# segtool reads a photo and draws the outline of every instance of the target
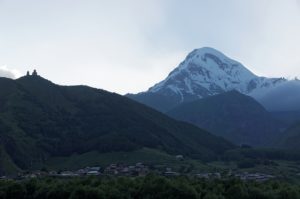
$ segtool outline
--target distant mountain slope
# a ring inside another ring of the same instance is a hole
[[[177,97],[173,97],[167,96],[157,93],[147,92],[142,92],[144,93],[134,94],[127,94],[126,97],[127,97],[141,103],[146,105],[159,111],[164,113],[168,111],[173,108],[174,108],[178,105],[178,101]]]
[[[293,124],[298,121],[300,121],[300,111],[273,111],[275,112],[270,112],[271,115],[278,120],[282,121],[284,123],[289,126]]]
[[[250,97],[242,94],[237,91],[228,92],[209,97],[191,102],[182,104],[167,113],[167,114],[176,119],[189,122],[225,138],[237,144],[248,144],[254,146],[265,146],[270,145],[275,137],[278,136],[280,128],[283,126],[268,113],[260,104]]]
[[[258,77],[240,63],[229,58],[220,52],[212,48],[205,47],[191,51],[183,62],[169,74],[167,78],[150,88],[147,92],[143,92],[135,95],[126,95],[129,97],[156,109],[164,112],[170,110],[179,104],[226,92],[226,91],[235,90],[248,95],[258,94],[287,81],[282,78],[272,78]],[[166,104],[166,99],[172,99],[171,103]]]
[[[287,129],[284,133],[277,141],[278,146],[283,148],[295,151],[300,151],[300,122],[296,122]]]
[[[271,89],[266,90],[262,93],[260,93],[254,94],[254,96],[266,109],[270,111],[293,112],[297,111],[300,112],[300,81],[298,80],[292,80],[283,83]]]
[[[75,153],[79,154],[91,151],[107,152],[116,151],[131,151],[145,147],[159,149],[171,154],[182,154],[193,157],[202,158],[214,158],[217,154],[234,147],[231,143],[189,124],[176,121],[143,105],[122,96],[102,90],[92,88],[85,86],[59,86],[39,76],[26,76],[16,80],[0,78],[0,152],[1,160],[6,160],[5,164],[13,164],[22,169],[30,169],[32,165],[43,162],[50,157],[59,156],[68,156]],[[0,162],[0,172],[5,170],[5,165]]]

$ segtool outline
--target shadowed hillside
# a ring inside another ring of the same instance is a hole
[[[180,105],[167,113],[171,116],[182,121],[186,121],[208,130],[237,144],[247,144],[255,146],[267,146],[273,143],[274,139],[280,134],[280,128],[284,127],[280,122],[274,119],[260,104],[250,97],[242,94],[237,91],[232,91],[221,94]]]
[[[33,164],[43,162],[50,157],[59,156],[69,156],[75,153],[80,154],[95,150],[101,152],[124,151],[132,151],[145,147],[158,149],[171,154],[183,154],[191,157],[203,159],[212,159],[226,150],[232,148],[232,144],[205,131],[183,122],[178,122],[160,113],[120,95],[84,86],[59,86],[39,76],[26,76],[16,80],[0,78],[0,139],[1,145],[0,149],[3,165],[10,164],[22,169],[30,169]]]

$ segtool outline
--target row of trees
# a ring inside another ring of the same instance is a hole
[[[12,180],[4,180],[0,181],[0,199],[69,199],[91,199],[132,199],[136,198],[157,199],[187,199],[251,199],[295,199],[300,198],[300,187],[290,184],[275,181],[263,183],[249,182],[244,182],[236,179],[226,180],[211,180],[211,181],[200,179],[183,177],[167,178],[161,176],[149,175],[148,176],[135,178],[119,177],[121,178],[98,177],[63,179],[47,178],[16,181]]]

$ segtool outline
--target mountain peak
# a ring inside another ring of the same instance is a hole
[[[28,75],[28,74],[15,80],[16,81],[20,84],[26,88],[32,91],[35,90],[42,91],[53,87],[57,85],[52,82],[37,74],[36,70],[35,72],[32,73],[32,75]]]
[[[200,55],[198,54],[202,54],[202,55],[207,53],[209,54],[213,54],[220,57],[226,57],[226,55],[225,55],[220,51],[214,48],[210,47],[204,47],[195,49],[190,53],[188,54],[190,54],[194,53]]]
[[[257,76],[255,75],[244,66],[240,63],[228,57],[221,52],[213,48],[208,47],[205,47],[197,49],[194,50],[190,53],[188,55],[184,61],[187,64],[182,64],[181,63],[182,67],[187,67],[192,70],[196,67],[201,68],[199,69],[203,68],[207,70],[211,73],[219,73],[219,74],[217,74],[220,78],[236,76],[237,78],[250,79],[251,79]],[[220,74],[221,71],[221,73],[223,72],[224,74]]]
[[[181,62],[179,66],[171,72],[167,78],[148,90],[151,92],[158,92],[163,89],[171,90],[176,93],[181,93],[185,92],[193,95],[196,94],[200,98],[230,90],[235,89],[241,92],[248,89],[240,85],[245,82],[258,77],[240,63],[229,58],[222,53],[210,47],[205,47],[196,49],[189,53],[183,62]]]
[[[260,77],[254,74],[239,62],[228,57],[221,52],[213,48],[207,47],[202,47],[194,50],[188,54],[184,61],[183,61],[162,81],[156,84],[147,91],[146,93],[163,96],[171,99],[176,102],[174,105],[195,100],[233,90],[234,89],[243,94],[254,96],[254,93],[261,92],[264,88],[268,89],[276,86],[287,80],[278,78],[270,78]]]
[[[39,75],[35,74],[36,75],[26,75],[21,77],[16,80],[18,81],[45,81],[50,82],[50,81]]]

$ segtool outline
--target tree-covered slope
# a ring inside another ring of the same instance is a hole
[[[0,78],[0,140],[2,153],[8,156],[11,161],[20,168],[30,168],[33,164],[42,162],[52,156],[68,156],[75,153],[79,154],[96,150],[100,152],[123,151],[130,151],[146,147],[159,149],[172,154],[181,154],[201,158],[212,158],[224,151],[233,147],[231,143],[189,124],[182,122],[178,122],[154,110],[120,95],[84,86],[59,86],[39,76],[26,76],[16,80]]]
[[[278,146],[282,148],[299,152],[300,150],[300,122],[296,122],[290,126],[277,141]]]
[[[300,121],[300,111],[273,111],[275,112],[270,112],[274,118],[283,122],[288,126],[290,126],[298,121]]]
[[[165,96],[157,93],[145,92],[144,93],[134,94],[126,94],[126,98],[127,97],[134,100],[138,102],[146,105],[152,108],[161,112],[165,113],[170,110],[174,108],[178,105],[178,96]]]
[[[242,94],[237,91],[232,91],[188,103],[180,105],[167,113],[171,116],[176,119],[189,122],[225,138],[237,144],[247,144],[255,146],[265,146],[272,143],[275,137],[279,134],[279,130],[282,126],[278,121],[272,118],[272,117],[260,104],[250,97]]]

